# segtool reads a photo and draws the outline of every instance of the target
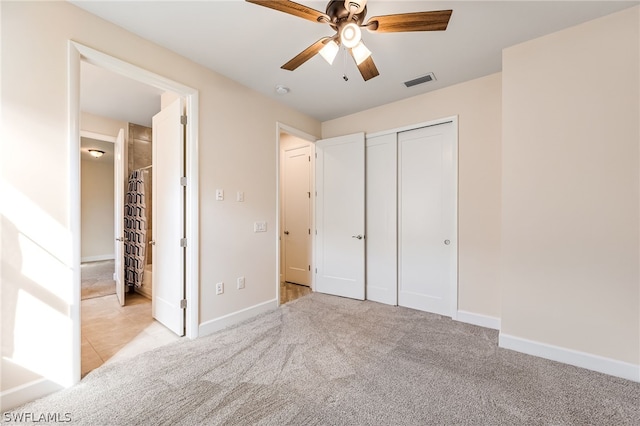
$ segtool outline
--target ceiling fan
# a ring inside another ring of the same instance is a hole
[[[289,0],[245,0],[248,2],[300,17],[315,22],[327,24],[337,32],[334,36],[322,38],[304,50],[281,67],[283,69],[293,71],[318,53],[328,62],[332,64],[339,50],[339,45],[350,51],[365,82],[366,81],[380,75],[369,51],[361,40],[361,28],[380,33],[391,32],[436,31],[446,30],[452,10],[429,11],[378,16],[370,18],[365,24],[364,20],[367,12],[366,0],[330,0],[324,13]]]

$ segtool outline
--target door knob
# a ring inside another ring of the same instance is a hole
[[[357,238],[355,239],[361,240],[365,237],[364,236],[360,234],[356,235],[352,235],[352,238]]]
[[[450,243],[450,240],[446,239],[448,240],[444,240],[444,244],[447,245],[451,244]]]
[[[286,235],[289,235],[289,231],[284,231],[285,236]]]
[[[154,240],[150,240],[152,241],[149,241],[150,246],[151,245],[155,245],[156,244]]]
[[[120,237],[114,239],[117,241],[122,242],[124,241],[124,238]]]

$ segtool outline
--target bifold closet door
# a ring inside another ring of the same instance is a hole
[[[456,237],[456,218],[455,139],[453,122],[398,133],[398,139],[398,279],[398,305],[449,316],[453,314],[454,289],[457,284],[456,261],[457,244]]]

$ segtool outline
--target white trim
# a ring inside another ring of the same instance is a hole
[[[84,130],[80,130],[80,136],[83,137],[107,142],[116,143],[117,139],[117,136],[104,135],[104,134],[88,131]]]
[[[588,353],[565,348],[514,336],[503,333],[499,334],[499,347],[575,366],[622,378],[640,383],[640,365],[628,363]]]
[[[221,317],[210,320],[200,324],[199,331],[199,336],[203,336],[211,334],[233,325],[254,317],[258,315],[278,308],[278,299],[274,299],[243,309]]]
[[[281,270],[281,242],[280,238],[281,232],[280,226],[281,212],[280,174],[281,170],[280,141],[280,133],[286,133],[307,141],[310,143],[311,167],[311,188],[312,194],[315,190],[315,143],[318,139],[316,137],[280,122],[276,122],[276,220],[276,299],[279,307],[280,294]],[[311,251],[311,289],[315,292],[315,232],[312,232]],[[315,229],[315,197],[311,197],[311,229]]]
[[[414,130],[425,127],[428,127],[451,122],[455,122],[456,134],[457,137],[457,127],[458,115],[453,115],[455,116],[451,116],[429,121],[410,125],[400,127],[392,129],[388,129],[372,133],[368,133],[364,136],[369,137],[374,137]]]
[[[0,409],[3,413],[26,403],[48,395],[63,389],[65,387],[43,378],[41,378],[4,391],[0,395]]]
[[[199,307],[199,201],[198,140],[199,96],[198,91],[182,84],[123,61],[71,40],[69,40],[69,126],[69,138],[71,173],[71,187],[70,191],[72,215],[77,208],[77,218],[72,218],[71,222],[74,248],[78,253],[74,260],[74,300],[71,317],[74,329],[74,382],[80,381],[80,280],[79,273],[80,255],[79,224],[80,210],[79,171],[73,171],[80,163],[79,103],[80,95],[80,64],[81,60],[160,89],[173,92],[185,98],[188,117],[186,128],[187,159],[186,172],[188,184],[186,194],[186,217],[187,221],[186,236],[189,242],[186,251],[185,277],[186,281],[185,296],[188,302],[186,311],[185,325],[187,337],[194,338],[198,337]],[[74,307],[78,305],[76,315]],[[75,266],[78,270],[76,278]]]
[[[455,320],[466,323],[496,330],[500,330],[501,326],[501,319],[497,317],[488,316],[486,315],[469,312],[468,311],[458,310]]]
[[[115,255],[113,253],[111,254],[107,254],[91,256],[81,257],[81,263],[90,262],[113,260],[115,259]]]

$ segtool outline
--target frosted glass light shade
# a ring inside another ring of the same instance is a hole
[[[349,23],[342,27],[340,34],[340,38],[341,42],[345,47],[350,49],[356,46],[361,40],[361,31],[359,27],[354,23]]]
[[[327,43],[324,46],[319,52],[324,59],[331,65],[333,62],[339,50],[338,44],[333,40],[332,40]]]
[[[357,65],[359,65],[364,61],[370,56],[371,56],[371,51],[365,46],[363,42],[359,42],[355,47],[353,47],[351,51]]]

